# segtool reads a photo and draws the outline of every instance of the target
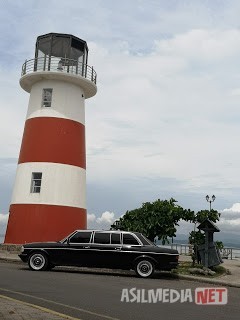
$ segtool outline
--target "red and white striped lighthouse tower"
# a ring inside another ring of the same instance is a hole
[[[87,65],[88,49],[86,42],[72,35],[51,33],[37,37],[36,45],[35,58],[24,63],[20,83],[21,87],[30,94],[29,104],[18,164],[15,183],[11,202],[9,219],[4,243],[21,244],[28,242],[43,241],[57,241],[76,229],[83,229],[87,228],[86,215],[86,165],[85,142],[85,100],[95,95],[97,91],[95,71]]]

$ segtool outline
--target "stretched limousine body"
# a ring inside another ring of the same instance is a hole
[[[25,244],[22,248],[20,256],[22,261],[28,263],[30,269],[36,271],[49,270],[56,266],[77,266],[86,267],[120,269],[127,270],[134,269],[138,276],[146,278],[151,276],[155,270],[170,270],[177,267],[178,263],[179,254],[177,250],[169,249],[157,246],[141,234],[136,232],[114,231],[82,230],[77,230],[59,242],[33,243]]]

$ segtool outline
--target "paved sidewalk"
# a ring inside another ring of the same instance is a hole
[[[61,314],[48,309],[37,306],[27,303],[14,299],[1,295],[0,296],[0,319],[3,320],[50,320],[48,319],[55,320],[65,320],[67,319],[72,320],[76,320],[78,319],[74,318],[64,315]]]

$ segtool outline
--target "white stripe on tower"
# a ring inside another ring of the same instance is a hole
[[[43,162],[31,162],[19,164],[18,166],[12,198],[12,204],[42,204],[57,205],[75,207],[86,209],[86,192],[85,188],[86,180],[86,173],[84,169],[79,167],[69,165]],[[32,172],[42,172],[41,193],[30,193],[30,185],[24,182],[31,181]]]
[[[55,80],[44,80],[36,83],[32,86],[27,115],[27,119],[37,117],[52,117],[68,119],[76,121],[85,124],[85,101],[84,92],[81,87],[77,86],[76,84]],[[52,104],[50,108],[41,108],[41,104],[42,90],[46,88],[53,88]]]

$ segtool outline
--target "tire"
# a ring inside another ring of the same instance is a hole
[[[154,263],[148,260],[141,260],[137,262],[135,267],[135,271],[138,276],[144,278],[148,278],[152,276],[154,272]]]
[[[34,254],[33,252],[29,258],[28,263],[30,269],[34,271],[43,271],[47,270],[49,262],[48,263],[48,259],[46,255],[47,254],[45,254],[41,252],[35,252]]]

